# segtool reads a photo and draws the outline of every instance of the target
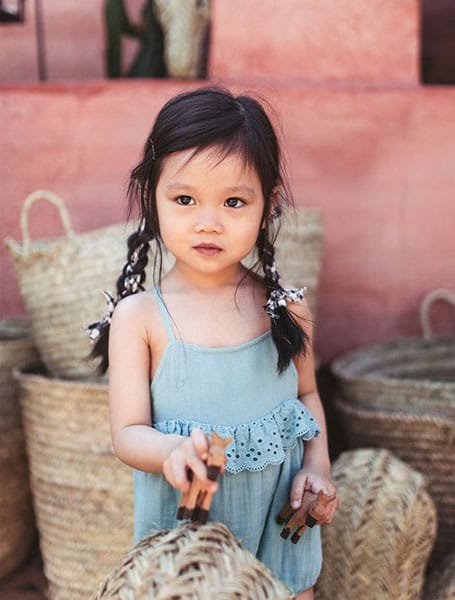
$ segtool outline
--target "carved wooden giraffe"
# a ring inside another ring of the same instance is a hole
[[[189,491],[182,493],[177,514],[177,519],[190,519],[202,523],[206,523],[213,495],[204,483],[194,477],[191,471],[189,472],[191,484]],[[225,448],[231,443],[232,437],[222,438],[213,430],[208,453],[208,457],[206,462],[207,470],[207,478],[211,481],[216,481],[221,471],[221,469],[226,463]]]
[[[295,530],[291,538],[292,543],[297,543],[303,534],[307,526],[312,528],[315,524],[323,522],[327,512],[327,506],[336,500],[336,493],[330,495],[321,490],[318,495],[306,490],[303,496],[301,505],[297,510],[293,509],[289,503],[283,508],[276,519],[278,524],[286,523],[280,534],[284,539],[288,538],[292,530]]]

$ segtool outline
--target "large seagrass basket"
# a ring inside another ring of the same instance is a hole
[[[109,426],[107,386],[101,383],[77,382],[49,377],[35,367],[15,371],[20,388],[27,452],[29,459],[33,500],[39,534],[45,574],[49,582],[49,597],[54,600],[86,600],[107,570],[111,569],[131,544],[133,533],[132,516],[133,512],[132,471],[115,458],[112,450]]]
[[[286,586],[276,579],[269,569],[243,548],[226,526],[220,523],[210,522],[204,525],[186,523],[173,530],[164,530],[156,534],[145,537],[123,557],[119,565],[111,571],[101,583],[91,600],[123,599],[146,600],[158,599],[179,600],[291,600],[291,595]]]
[[[115,284],[125,263],[127,235],[132,230],[124,224],[118,224],[77,235],[73,230],[68,212],[62,200],[56,194],[43,190],[38,190],[26,197],[22,209],[21,216],[22,244],[8,237],[5,241],[11,254],[26,308],[31,323],[32,333],[42,361],[50,373],[56,376],[76,378],[94,377],[95,365],[87,359],[90,349],[87,335],[81,329],[98,319],[107,311],[102,290],[115,290]],[[48,240],[31,241],[29,231],[29,210],[40,199],[52,203],[58,210],[66,233],[65,237]]]
[[[308,292],[307,298],[313,317],[316,317],[318,293],[321,269],[323,237],[323,214],[321,209],[315,208],[297,208],[294,213],[285,213],[280,219],[278,235],[276,242],[276,257],[277,270],[280,276],[280,283],[287,287],[308,287]],[[243,261],[248,266],[255,264],[256,256],[254,252]]]
[[[283,218],[283,222],[276,243],[276,260],[282,283],[295,287],[308,287],[308,301],[313,317],[317,316],[317,303],[321,269],[323,238],[323,214],[321,209],[315,208],[301,208],[296,210],[294,214],[286,214]]]
[[[33,513],[24,436],[22,428],[20,406],[17,391],[17,385],[12,375],[13,368],[35,360],[37,355],[32,342],[28,325],[25,320],[17,318],[0,320],[0,533],[0,578],[4,577],[18,566],[32,551],[37,539]]]
[[[337,389],[334,405],[339,416],[348,447],[385,447],[425,475],[428,482],[428,489],[438,510],[438,535],[432,560],[441,560],[449,550],[455,537],[455,335],[424,338],[404,338],[359,349],[336,360],[331,367],[337,381]],[[431,292],[430,303],[427,296],[422,305],[421,323],[428,323],[428,312],[432,303],[439,299],[452,299],[450,293],[440,290]]]
[[[322,533],[324,560],[321,575],[317,584],[316,600],[343,600],[352,599],[379,600],[417,600],[421,594],[426,566],[436,534],[436,513],[433,502],[427,492],[423,476],[394,456],[388,450],[362,449],[342,453],[333,466],[332,476],[341,500],[332,524],[322,527]]]

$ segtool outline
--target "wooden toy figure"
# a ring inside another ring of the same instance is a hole
[[[336,499],[336,493],[330,495],[321,490],[317,495],[309,491],[305,491],[302,500],[301,506],[295,511],[289,503],[283,508],[276,519],[278,524],[286,523],[280,534],[284,539],[288,538],[292,530],[296,529],[290,539],[294,544],[298,542],[303,534],[307,526],[312,527],[318,523],[323,523],[326,515],[328,505]]]
[[[177,514],[177,519],[190,519],[195,522],[206,523],[213,495],[201,481],[193,477],[192,471],[188,471],[191,484],[189,491],[182,493]],[[206,463],[207,469],[207,478],[211,481],[216,481],[221,471],[221,469],[226,463],[225,448],[231,443],[232,437],[222,438],[213,430]]]

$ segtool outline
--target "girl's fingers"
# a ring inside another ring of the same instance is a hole
[[[163,466],[163,472],[165,476],[168,481],[174,488],[178,489],[183,492],[185,492],[189,490],[190,483],[188,479],[186,466],[184,462],[180,460],[176,459],[176,457],[170,457]]]
[[[186,464],[193,472],[193,476],[200,480],[205,482],[207,479],[207,469],[205,464],[199,457],[199,456],[194,453],[188,455],[186,460]]]
[[[205,462],[208,455],[208,441],[204,433],[201,429],[194,429],[191,433],[190,438],[186,438],[178,447],[173,450],[163,465],[163,473],[170,484],[175,488],[185,492],[189,491],[190,485],[187,474],[188,468],[192,471],[193,477],[201,481],[208,489],[212,493],[216,492],[218,484],[207,479],[207,468]]]
[[[301,473],[297,473],[293,480],[291,488],[290,497],[291,507],[294,509],[298,509],[300,506],[302,497],[306,486],[307,478],[305,474]]]
[[[208,452],[208,441],[206,436],[204,432],[200,429],[197,428],[192,430],[190,437],[197,454],[203,461],[207,460]]]

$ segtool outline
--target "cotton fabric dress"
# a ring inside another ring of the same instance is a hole
[[[161,432],[189,436],[193,428],[200,428],[208,434],[214,430],[222,436],[231,436],[233,440],[227,451],[226,472],[220,477],[218,490],[213,499],[208,520],[224,522],[246,548],[260,560],[295,593],[312,586],[318,578],[322,562],[320,527],[307,528],[297,545],[280,537],[282,527],[276,523],[276,516],[288,500],[293,477],[302,465],[304,442],[319,434],[319,429],[313,417],[298,398],[298,374],[293,362],[281,376],[276,372],[277,352],[269,331],[248,342],[228,347],[206,347],[177,340],[168,313],[158,288],[153,288],[168,335],[168,343],[151,385],[153,427]],[[175,518],[181,493],[171,487],[162,474],[134,470],[134,544],[150,533],[178,526],[180,522]]]

